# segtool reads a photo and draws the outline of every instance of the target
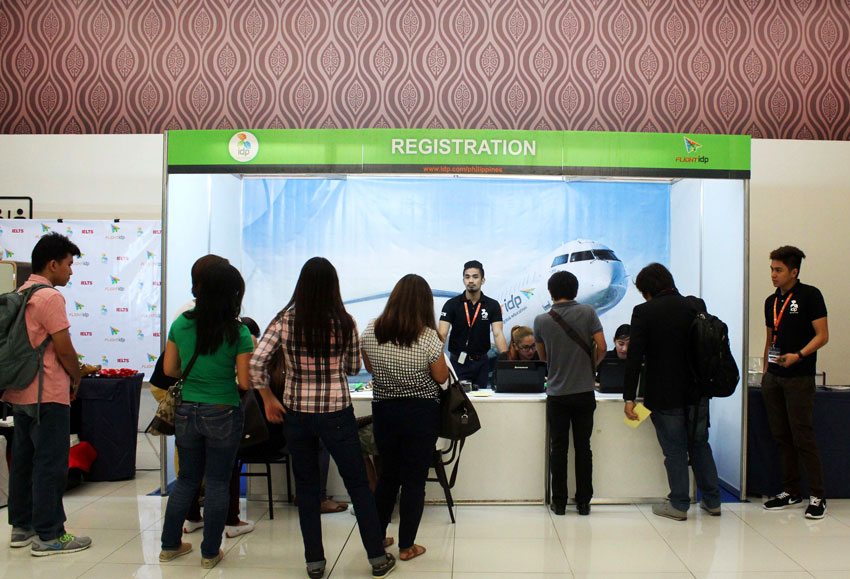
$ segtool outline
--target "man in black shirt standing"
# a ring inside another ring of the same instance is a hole
[[[448,348],[451,362],[460,380],[468,380],[480,388],[485,388],[488,382],[489,364],[487,353],[490,348],[490,329],[499,352],[506,352],[508,348],[504,337],[501,307],[497,301],[484,295],[480,290],[485,281],[483,266],[478,260],[472,260],[464,264],[463,279],[466,288],[465,292],[448,300],[442,308],[438,331],[440,337],[444,342],[449,335]]]
[[[810,496],[805,516],[811,519],[821,519],[825,515],[826,505],[821,460],[814,434],[812,419],[815,389],[816,351],[828,342],[827,310],[821,292],[815,287],[801,283],[798,279],[801,261],[806,255],[794,246],[783,246],[771,252],[771,278],[776,291],[765,300],[766,343],[764,354],[765,371],[762,382],[762,393],[772,434],[779,449],[782,475],[782,492],[764,503],[765,510],[780,510],[802,502],[798,461],[802,461],[807,474]]]

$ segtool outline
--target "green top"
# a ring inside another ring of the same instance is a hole
[[[240,401],[236,379],[236,358],[238,354],[253,352],[253,341],[247,327],[241,324],[239,338],[236,343],[222,343],[213,355],[198,355],[182,390],[182,397],[184,401],[238,406]],[[181,370],[184,370],[194,355],[197,338],[195,321],[181,315],[172,325],[167,339],[177,345],[181,362]]]

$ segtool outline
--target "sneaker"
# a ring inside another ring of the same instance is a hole
[[[812,496],[805,512],[805,517],[809,519],[822,519],[826,513],[826,500],[822,498]]]
[[[239,521],[238,525],[225,525],[225,534],[227,538],[233,538],[243,534],[251,533],[255,527],[255,523],[249,520]]]
[[[790,506],[793,506],[801,503],[802,499],[799,495],[795,496],[783,491],[778,494],[764,503],[763,508],[766,510],[782,510]]]
[[[721,506],[715,507],[709,507],[703,499],[700,503],[700,508],[711,516],[721,516]]]
[[[307,568],[307,574],[310,579],[323,579],[325,571],[325,567],[323,565],[322,567],[314,569]]]
[[[159,557],[159,562],[167,562],[171,561],[192,551],[192,543],[182,542],[180,546],[177,549],[161,550]]]
[[[386,562],[372,566],[372,575],[373,579],[379,579],[385,577],[391,573],[395,567],[396,563],[395,557],[391,553],[386,553]]]
[[[88,537],[77,537],[69,533],[66,533],[60,537],[52,540],[46,541],[41,540],[37,535],[32,535],[31,556],[47,556],[57,554],[78,552],[86,549],[91,546],[91,539]]]
[[[13,527],[11,535],[10,547],[16,548],[23,547],[30,545],[36,534],[33,528],[26,529],[17,527]]]
[[[200,521],[194,521],[186,520],[184,521],[183,532],[187,534],[191,533],[199,529],[203,529],[204,522],[202,518]]]
[[[656,504],[652,505],[652,512],[656,515],[678,521],[683,521],[687,520],[687,512],[676,509],[669,502],[661,504]]]
[[[222,560],[223,556],[223,551],[220,549],[217,555],[211,558],[202,558],[201,565],[202,563],[202,568],[207,569],[212,569]]]

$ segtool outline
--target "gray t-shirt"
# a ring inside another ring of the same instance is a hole
[[[542,342],[545,346],[548,364],[547,395],[557,396],[581,393],[594,390],[595,378],[588,354],[579,346],[549,314],[545,313],[537,316],[534,321],[534,337],[536,342]],[[562,317],[571,328],[590,346],[593,341],[593,335],[603,330],[602,325],[593,307],[573,301],[553,303],[553,310]]]

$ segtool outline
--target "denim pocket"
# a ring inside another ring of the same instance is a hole
[[[199,413],[198,419],[201,432],[206,438],[213,440],[226,440],[232,437],[234,428],[235,418],[240,407],[231,406],[225,409],[213,408]],[[241,423],[240,425],[240,436],[241,434]]]
[[[188,431],[189,419],[187,415],[180,412],[180,408],[179,406],[175,414],[175,436],[181,438],[181,439],[185,437]]]

